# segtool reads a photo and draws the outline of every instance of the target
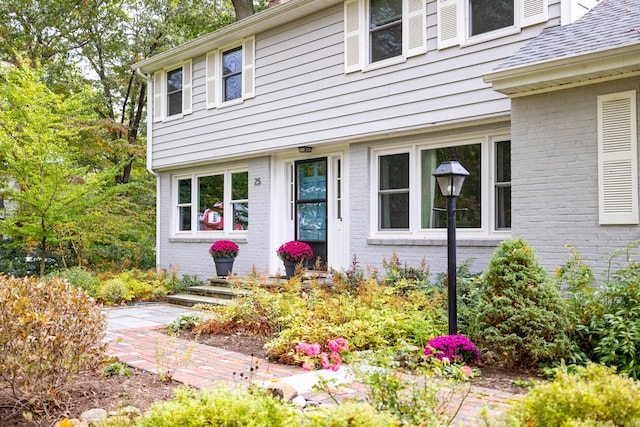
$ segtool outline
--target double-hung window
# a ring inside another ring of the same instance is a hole
[[[153,118],[154,122],[158,122],[167,119],[179,118],[192,112],[192,63],[190,60],[175,66],[154,73],[153,82],[153,91],[154,95],[153,104]]]
[[[457,214],[457,227],[487,234],[499,231],[508,231],[511,226],[511,187],[510,142],[507,138],[496,138],[489,136],[479,136],[466,141],[452,141],[407,147],[406,151],[380,152],[376,155],[377,210],[376,215],[377,232],[386,235],[396,233],[418,235],[431,232],[429,230],[446,228],[446,199],[441,193],[432,173],[442,161],[457,160],[471,173],[466,179],[457,203],[460,210]]]
[[[426,52],[426,2],[422,0],[347,0],[344,5],[345,57],[345,73],[364,70],[370,67],[401,62],[409,58]]]
[[[548,21],[548,0],[437,0],[438,49],[441,49],[461,44],[468,44],[487,40],[519,32],[522,28]]]
[[[255,37],[250,37],[234,45],[209,52],[206,56],[206,108],[216,108],[228,105],[233,105],[255,96]]]
[[[223,233],[247,230],[249,225],[248,184],[248,171],[221,171],[217,173],[185,176],[176,178],[176,231],[181,234],[188,232],[211,232],[215,231]]]

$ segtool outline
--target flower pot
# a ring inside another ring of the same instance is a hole
[[[297,263],[297,262],[294,261],[284,260],[283,261],[285,267],[285,271],[287,279],[291,278],[295,275],[295,271]]]
[[[235,259],[234,257],[229,257],[225,258],[214,258],[216,268],[216,272],[218,277],[226,277],[231,276],[233,264]]]

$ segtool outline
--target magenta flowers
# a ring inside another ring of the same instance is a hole
[[[440,336],[430,340],[425,348],[424,353],[427,356],[434,356],[441,361],[445,358],[451,361],[470,363],[477,362],[480,358],[478,349],[465,335],[448,335],[446,336]]]
[[[238,255],[239,248],[237,244],[231,241],[227,240],[219,240],[214,242],[209,249],[209,252],[213,258],[232,258]]]
[[[277,255],[284,261],[288,261],[299,262],[306,259],[311,259],[313,256],[313,252],[310,246],[304,242],[296,241],[290,241],[283,244],[279,247],[277,251]]]
[[[311,344],[304,342],[299,343],[295,348],[298,359],[302,361],[302,367],[306,370],[314,370],[318,365],[327,370],[337,371],[341,365],[342,361],[342,355],[350,350],[349,349],[346,339],[342,338],[329,341],[327,347],[330,353],[323,352],[319,343],[315,343]]]

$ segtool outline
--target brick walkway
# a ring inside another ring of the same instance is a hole
[[[248,378],[255,381],[271,381],[277,379],[290,383],[307,399],[327,403],[331,401],[328,395],[310,390],[316,374],[307,372],[300,367],[270,363],[269,361],[178,338],[172,338],[163,333],[156,327],[112,330],[107,333],[108,353],[131,366],[156,373],[161,369],[172,376],[174,380],[199,388],[209,387],[221,382],[238,383]],[[481,416],[483,407],[490,420],[495,421],[510,405],[510,401],[518,396],[507,392],[473,386],[455,418],[453,425],[463,427],[484,426]],[[340,399],[363,396],[364,392],[363,387],[357,384],[345,384],[335,392]]]

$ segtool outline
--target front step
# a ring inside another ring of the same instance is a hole
[[[176,294],[174,295],[169,295],[166,297],[168,301],[175,304],[184,306],[191,307],[196,304],[220,305],[224,305],[228,304],[232,300],[229,298],[218,298],[210,296],[195,295],[187,294]]]

